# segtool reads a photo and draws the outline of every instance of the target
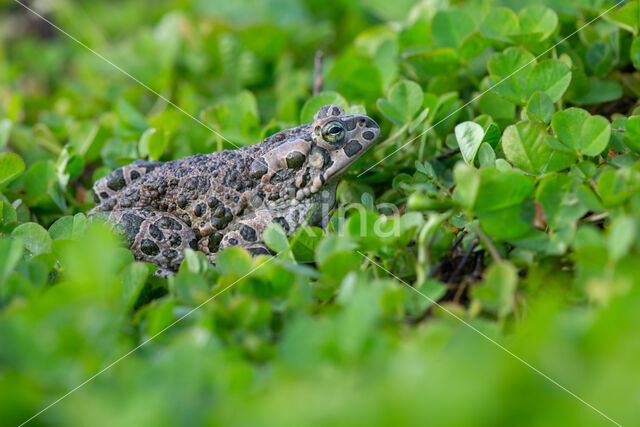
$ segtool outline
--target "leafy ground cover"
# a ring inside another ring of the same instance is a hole
[[[45,425],[342,424],[517,424],[522,425],[640,423],[640,282],[640,162],[640,37],[640,2],[592,0],[502,1],[240,1],[164,0],[151,3],[129,0],[116,2],[36,2],[38,12],[144,84],[146,88],[19,5],[6,1],[0,16],[0,420],[7,425],[21,423],[98,372],[103,372],[31,421]],[[275,227],[264,238],[279,256],[254,258],[236,247],[223,252],[216,267],[191,251],[177,276],[167,280],[151,277],[152,266],[136,262],[115,235],[83,214],[94,205],[87,193],[95,179],[136,158],[166,160],[233,147],[212,130],[244,146],[308,120],[326,102],[365,112],[380,122],[385,139],[354,165],[339,188],[339,206],[327,230],[307,229],[288,239]],[[322,92],[313,94],[316,51],[323,51]],[[180,106],[176,110],[148,87]]]

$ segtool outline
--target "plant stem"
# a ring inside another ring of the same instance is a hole
[[[487,248],[491,255],[494,260],[498,262],[502,262],[502,258],[494,244],[482,230],[480,226],[475,226],[469,223],[469,225],[482,241]]]

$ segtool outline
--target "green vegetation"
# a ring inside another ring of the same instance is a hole
[[[0,418],[2,425],[20,424],[113,362],[119,362],[31,421],[37,425],[296,425],[300,424],[599,425],[611,423],[599,411],[623,425],[640,425],[640,103],[640,1],[627,1],[564,41],[615,3],[606,0],[290,1],[125,0],[114,2],[35,2],[48,19],[199,120],[204,127],[13,1],[5,2],[0,17]],[[339,210],[326,231],[312,228],[287,239],[279,228],[269,228],[264,238],[279,256],[252,258],[241,248],[224,251],[215,268],[199,253],[189,252],[178,275],[167,280],[152,277],[153,266],[136,262],[117,236],[83,214],[94,205],[87,193],[95,179],[137,158],[166,160],[233,147],[206,127],[214,129],[236,144],[248,145],[276,132],[308,121],[319,106],[332,102],[375,117],[385,138],[353,166],[339,187]],[[323,92],[313,96],[315,51],[323,50]],[[534,367],[586,401],[581,401],[530,368]]]

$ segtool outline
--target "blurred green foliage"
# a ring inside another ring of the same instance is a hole
[[[640,274],[640,108],[639,1],[628,1],[566,41],[557,43],[615,4],[608,0],[324,1],[123,0],[114,2],[54,1],[30,2],[48,19],[112,62],[107,62],[13,2],[4,2],[0,13],[0,415],[2,425],[20,424],[106,367],[110,368],[32,421],[44,425],[281,425],[285,424],[600,425],[608,420],[485,338],[490,337],[616,421],[628,425],[640,424]],[[206,127],[217,130],[236,145],[249,145],[277,131],[309,121],[319,106],[332,102],[375,117],[387,138],[356,163],[339,188],[340,207],[327,229],[306,229],[289,238],[277,227],[268,228],[263,239],[280,256],[252,258],[241,248],[221,252],[216,267],[190,250],[178,275],[167,280],[153,277],[151,265],[137,263],[119,239],[102,224],[83,215],[92,205],[86,189],[112,169],[138,158],[165,160],[234,147]],[[313,96],[315,51],[323,50],[323,92]],[[183,113],[115,68],[114,64],[180,107]]]

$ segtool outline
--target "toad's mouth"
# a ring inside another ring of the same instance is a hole
[[[340,178],[351,166],[354,162],[350,162],[340,167],[337,169],[329,170],[323,175],[324,179],[325,182],[329,182],[333,180],[334,179]]]

